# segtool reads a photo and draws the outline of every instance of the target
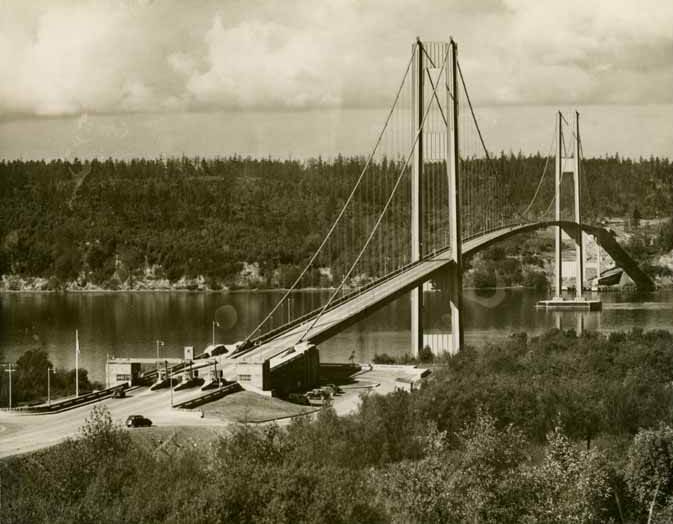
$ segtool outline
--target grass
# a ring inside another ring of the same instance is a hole
[[[223,426],[155,426],[147,428],[136,428],[129,431],[133,441],[141,447],[144,447],[156,453],[164,453],[171,454],[179,449],[196,448],[203,448],[204,446],[216,441],[220,437],[226,435],[227,428]]]
[[[294,404],[277,398],[268,397],[247,391],[240,391],[205,405],[201,409],[206,417],[214,417],[230,421],[246,423],[258,423],[280,418],[295,416],[316,411],[313,407]]]

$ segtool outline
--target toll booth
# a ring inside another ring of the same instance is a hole
[[[131,386],[141,385],[143,381],[142,376],[143,371],[152,370],[156,370],[160,375],[164,373],[163,366],[182,363],[182,359],[170,358],[164,358],[159,361],[149,358],[123,358],[113,357],[106,360],[106,387],[111,387],[125,383]]]
[[[141,363],[137,362],[127,361],[127,359],[112,359],[107,361],[106,366],[106,386],[111,387],[126,383],[130,386],[138,385],[141,371]],[[123,360],[121,362],[117,360]]]

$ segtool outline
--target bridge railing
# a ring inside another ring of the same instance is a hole
[[[125,391],[129,386],[126,382],[112,387],[71,398],[60,400],[55,400],[48,404],[42,404],[34,406],[24,406],[16,408],[15,411],[26,413],[48,413],[59,412],[68,409],[87,404],[93,401],[100,400],[111,396],[117,391]]]
[[[295,319],[269,331],[249,341],[247,345],[233,356],[238,357],[243,355],[258,346],[266,342],[282,335],[290,331],[299,325],[309,320],[313,319],[316,315],[332,311],[347,302],[352,300],[378,286],[391,280],[399,275],[411,269],[444,252],[448,252],[450,248],[445,248],[426,255],[423,259],[405,265],[352,291],[333,301],[327,309],[323,311],[323,308],[319,307]]]

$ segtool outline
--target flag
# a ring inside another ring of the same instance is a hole
[[[217,327],[221,327],[219,322],[216,320],[213,321],[213,322]]]

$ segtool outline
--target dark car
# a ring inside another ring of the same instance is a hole
[[[116,391],[115,389],[112,395],[112,398],[124,398],[126,397],[126,393],[124,389],[117,389]]]
[[[310,405],[309,399],[304,395],[300,393],[290,393],[288,396],[288,401],[297,404],[306,405]]]
[[[340,387],[334,384],[327,384],[327,385],[323,387],[325,388],[333,395],[342,394],[344,390]]]
[[[141,415],[132,415],[127,418],[126,422],[126,426],[130,428],[135,427],[148,427],[152,426],[151,420]]]

